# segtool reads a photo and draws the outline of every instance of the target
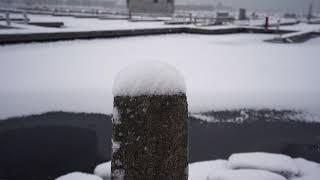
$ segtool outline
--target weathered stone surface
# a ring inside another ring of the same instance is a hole
[[[188,179],[188,117],[187,99],[185,95],[175,95],[171,96],[160,96],[114,97],[114,107],[115,109],[113,121],[113,146],[112,169],[113,179],[159,179],[168,180],[166,179],[184,180]]]

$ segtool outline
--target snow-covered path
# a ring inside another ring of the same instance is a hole
[[[211,36],[203,35],[166,35],[100,40],[85,40],[45,43],[23,44],[0,47],[0,118],[24,114],[37,113],[54,110],[77,111],[109,113],[112,111],[112,89],[113,80],[117,72],[127,65],[138,61],[155,60],[164,61],[174,66],[182,72],[186,80],[188,90],[187,92],[190,111],[202,111],[212,109],[217,109],[249,107],[257,108],[261,107],[293,109],[305,109],[312,112],[320,113],[320,79],[319,72],[320,62],[318,56],[320,44],[320,38],[311,40],[303,44],[270,44],[262,41],[266,39],[271,39],[275,35],[236,34]]]

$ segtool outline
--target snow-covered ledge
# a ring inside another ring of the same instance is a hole
[[[186,86],[182,75],[173,67],[167,64],[159,62],[144,62],[129,66],[120,72],[115,79],[113,90],[114,99],[112,147],[112,179],[119,179],[188,179],[188,124],[187,120],[188,114],[188,110],[186,94]]]

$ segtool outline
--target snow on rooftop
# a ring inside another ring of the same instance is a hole
[[[79,172],[72,172],[74,173],[70,173],[57,178],[56,180],[102,180],[102,178],[101,177],[90,174],[83,173]]]
[[[299,174],[299,170],[292,158],[288,156],[280,154],[276,154],[266,153],[257,152],[255,153],[245,153],[233,154],[233,155],[229,157],[229,166],[233,169],[255,169],[264,170],[281,174],[287,177],[291,177],[295,176]]]
[[[131,65],[119,72],[115,79],[113,86],[113,96],[129,96],[152,95],[174,95],[184,93],[186,93],[186,87],[184,79],[181,73],[175,68],[165,63],[154,61],[145,61],[137,64]]]

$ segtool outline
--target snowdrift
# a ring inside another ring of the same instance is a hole
[[[240,153],[231,155],[228,160],[218,160],[199,162],[190,164],[189,169],[189,180],[250,180],[316,180],[320,178],[320,164],[300,158],[294,159],[288,156],[280,154],[275,154],[259,152],[253,153]],[[109,162],[98,165],[94,171],[94,174],[106,180],[111,178],[111,163]]]

